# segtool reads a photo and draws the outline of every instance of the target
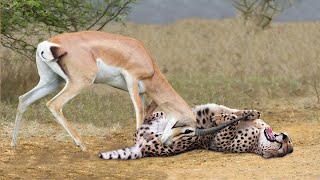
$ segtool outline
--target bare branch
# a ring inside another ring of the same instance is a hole
[[[117,17],[126,7],[131,1],[132,0],[127,1],[120,9],[119,11],[118,9],[118,12],[108,20],[105,22],[104,21],[103,25],[99,28],[96,30],[99,31],[108,23]]]
[[[85,29],[89,30],[94,26],[105,16],[108,11],[108,10],[111,5],[112,4],[108,4],[108,5],[100,17],[91,25],[87,28]]]

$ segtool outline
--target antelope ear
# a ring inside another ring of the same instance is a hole
[[[179,120],[178,120],[172,128],[175,128],[184,127],[188,125],[185,121]]]
[[[52,54],[52,55],[54,58],[55,59],[59,58],[66,54],[67,54],[67,52],[64,48],[56,46],[52,46],[51,48],[50,46],[50,50]]]

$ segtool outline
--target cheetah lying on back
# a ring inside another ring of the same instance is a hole
[[[193,110],[197,119],[197,128],[209,128],[231,120],[251,112],[253,115],[245,120],[241,120],[223,129],[219,132],[211,135],[202,136],[186,137],[173,141],[173,145],[169,147],[161,144],[160,139],[161,136],[167,123],[166,115],[162,112],[156,112],[144,120],[142,127],[138,130],[136,132],[134,136],[135,145],[129,148],[122,149],[100,153],[100,157],[104,159],[135,159],[143,157],[156,156],[169,156],[196,149],[205,149],[222,152],[243,153],[255,153],[261,155],[266,158],[277,157],[282,157],[289,153],[293,152],[293,144],[289,137],[286,133],[275,133],[260,117],[260,113],[256,111],[231,109],[221,105],[211,104],[196,106]]]

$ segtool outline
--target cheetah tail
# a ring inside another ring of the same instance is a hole
[[[121,149],[105,152],[99,153],[99,157],[103,159],[125,159],[123,160],[136,159],[141,158],[142,156],[141,147],[140,149],[137,144],[133,146],[128,148]]]

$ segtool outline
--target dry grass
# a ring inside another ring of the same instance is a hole
[[[218,20],[220,21],[195,19],[180,21],[174,24],[162,25],[140,25],[128,23],[127,26],[111,25],[103,30],[136,38],[144,43],[172,85],[190,105],[214,102],[233,107],[245,107],[259,109],[267,109],[270,105],[289,104],[300,107],[296,100],[304,99],[303,106],[307,107],[317,102],[316,90],[320,89],[320,73],[320,52],[318,40],[320,36],[320,23],[274,23],[270,28],[263,31],[244,26],[241,21],[234,19]],[[129,96],[124,92],[99,86],[77,97],[69,103],[64,110],[68,118],[80,122],[90,122],[99,126],[110,126],[115,123],[121,123],[134,118],[133,109]],[[35,64],[18,60],[16,55],[5,53],[2,48],[2,55],[11,61],[2,61],[1,90],[1,121],[13,122],[17,97],[33,87],[38,81]],[[46,97],[39,103],[35,103],[25,115],[25,119],[40,122],[51,122],[53,118],[45,106],[43,101],[48,101],[50,97]]]
[[[129,25],[129,28],[123,30],[123,34],[127,34],[144,42],[150,51],[155,57],[162,68],[168,70],[167,76],[179,92],[185,93],[189,102],[193,95],[189,88],[192,85],[193,90],[207,96],[212,96],[213,99],[200,97],[201,100],[220,101],[219,96],[238,96],[233,100],[254,99],[262,97],[271,98],[303,96],[313,95],[313,92],[309,85],[313,78],[320,78],[317,73],[320,69],[318,61],[320,54],[317,41],[320,35],[319,29],[320,23],[302,23],[274,24],[271,28],[264,31],[250,31],[235,20],[213,21],[206,21],[202,20],[194,21],[180,21],[176,24],[164,26],[145,26]],[[199,91],[199,87],[204,89]],[[196,101],[191,100],[192,104]]]

